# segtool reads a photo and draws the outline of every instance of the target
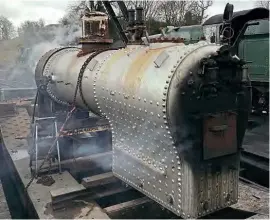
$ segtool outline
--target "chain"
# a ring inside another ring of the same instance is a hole
[[[78,88],[79,90],[81,99],[82,99],[84,105],[89,109],[91,109],[90,108],[85,99],[83,95],[82,86],[82,80],[84,72],[87,66],[92,59],[99,54],[106,51],[111,50],[116,50],[116,48],[105,48],[96,51],[89,56],[82,66],[79,73],[77,83],[75,92],[73,100],[75,101],[76,100],[77,92]]]

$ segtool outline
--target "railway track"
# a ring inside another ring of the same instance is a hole
[[[240,174],[245,178],[264,186],[269,188],[269,177],[268,179],[269,173],[269,121],[268,117],[258,117],[252,116],[251,119],[256,122],[256,126],[246,132],[245,138],[243,146],[243,149],[241,153],[241,164],[242,170]]]
[[[253,153],[243,151],[241,155],[241,166],[242,170],[241,170],[240,174],[243,178],[248,179],[261,185],[265,187],[269,187],[269,159],[261,156],[259,156]]]

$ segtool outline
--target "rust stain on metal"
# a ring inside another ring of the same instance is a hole
[[[108,59],[105,63],[105,67],[100,73],[100,78],[105,81],[107,76],[109,76],[111,69],[112,66],[123,57],[126,51],[124,50],[118,50],[118,51],[114,53],[112,57]]]
[[[157,43],[167,42],[180,43],[184,43],[185,39],[184,38],[174,37],[169,38],[171,37],[156,37],[158,38],[154,38],[150,39],[150,43],[155,43],[159,42]]]
[[[152,49],[145,51],[144,50],[138,54],[125,74],[123,81],[123,86],[126,91],[130,94],[134,94],[135,93],[137,88],[140,86],[143,76],[146,72],[145,70],[159,53],[164,49],[162,48],[155,48],[157,49]]]
[[[236,121],[236,115],[232,113],[222,113],[207,117],[204,123],[204,138],[203,142],[204,148],[204,159],[208,159],[229,154],[236,153],[237,151],[237,144]]]

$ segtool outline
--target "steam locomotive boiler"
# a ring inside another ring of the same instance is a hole
[[[86,112],[90,111],[99,117],[105,118],[110,126],[112,137],[113,160],[112,169],[115,176],[173,212],[179,216],[186,218],[203,216],[236,203],[238,198],[238,182],[240,150],[246,127],[250,105],[250,82],[243,61],[229,51],[229,47],[201,41],[191,45],[169,42],[145,44],[129,44],[122,48],[116,48],[112,46],[101,46],[100,41],[91,44],[91,48],[87,54],[82,53],[81,48],[60,48],[48,52],[40,59],[36,69],[36,82],[43,99],[49,99],[59,107],[67,108],[74,106]]]

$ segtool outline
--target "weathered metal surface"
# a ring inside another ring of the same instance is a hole
[[[236,122],[237,118],[235,114],[231,113],[222,113],[217,115],[211,115],[205,118],[204,125],[204,159],[208,159],[235,153],[237,152],[237,133],[236,135],[237,130],[236,128],[237,124]]]
[[[192,62],[210,54],[216,50],[218,46],[208,47],[202,42],[199,44],[188,47],[172,44],[159,44],[149,48],[138,48],[134,50],[128,48],[124,50],[128,55],[112,62],[115,54],[111,55],[112,59],[107,60],[98,72],[96,87],[97,101],[100,107],[100,112],[106,115],[111,125],[113,133],[113,171],[115,175],[135,188],[173,212],[184,217],[194,217],[228,206],[227,202],[236,202],[237,196],[237,166],[231,177],[230,171],[226,169],[229,161],[222,163],[221,176],[231,179],[223,185],[222,178],[205,165],[197,166],[186,161],[181,152],[187,145],[178,146],[174,144],[171,133],[174,125],[174,116],[172,112],[176,105],[179,95],[176,88],[189,74],[187,66]],[[159,55],[165,51],[169,54],[169,58],[163,63],[162,68],[156,68],[154,62]],[[225,200],[228,190],[232,190],[231,198]],[[182,60],[186,61],[185,66],[180,64]],[[211,199],[218,194],[218,200]],[[237,162],[237,157],[229,159]],[[203,186],[206,181],[210,187]],[[217,184],[221,189],[214,187]],[[204,45],[204,49],[198,49]],[[115,52],[116,56],[121,52]],[[200,174],[196,170],[201,169]],[[214,189],[208,192],[208,188]],[[201,192],[198,199],[198,192]],[[191,53],[197,49],[196,53]]]
[[[201,159],[199,151],[193,147],[193,141],[181,143],[188,133],[186,125],[183,121],[185,109],[190,105],[203,104],[196,97],[199,86],[195,83],[198,79],[199,64],[202,59],[217,53],[216,52],[221,46],[209,44],[205,42],[201,42],[191,45],[185,45],[181,43],[159,43],[148,46],[136,45],[130,45],[123,49],[111,51],[106,51],[96,55],[89,63],[83,75],[81,85],[84,98],[91,111],[106,117],[110,124],[113,136],[113,172],[116,176],[178,215],[186,218],[201,216],[223,208],[237,201],[237,192],[239,161],[239,155],[237,154],[221,158],[218,162],[210,161],[205,162]],[[72,103],[77,81],[81,66],[85,63],[86,57],[77,58],[77,49],[64,49],[51,56],[44,68],[43,76],[52,76],[53,82],[49,84],[51,95],[62,102]],[[78,93],[75,105],[86,108]],[[185,98],[185,93],[193,88],[189,95],[190,99]],[[220,111],[229,110],[227,106],[219,109]],[[216,111],[213,106],[212,111]],[[232,96],[228,99],[233,100]]]
[[[92,12],[88,11],[87,10],[82,18],[82,31],[83,35],[81,39],[83,43],[83,41],[93,42],[97,42],[112,43],[112,39],[109,39],[108,19],[108,15],[106,13],[94,11]]]
[[[95,51],[98,49],[108,47],[108,45],[113,43],[113,39],[109,38],[108,17],[106,13],[100,12],[91,12],[87,10],[86,10],[84,15],[82,18],[82,37],[80,38],[80,42],[82,45],[82,50],[76,55],[79,57]]]

